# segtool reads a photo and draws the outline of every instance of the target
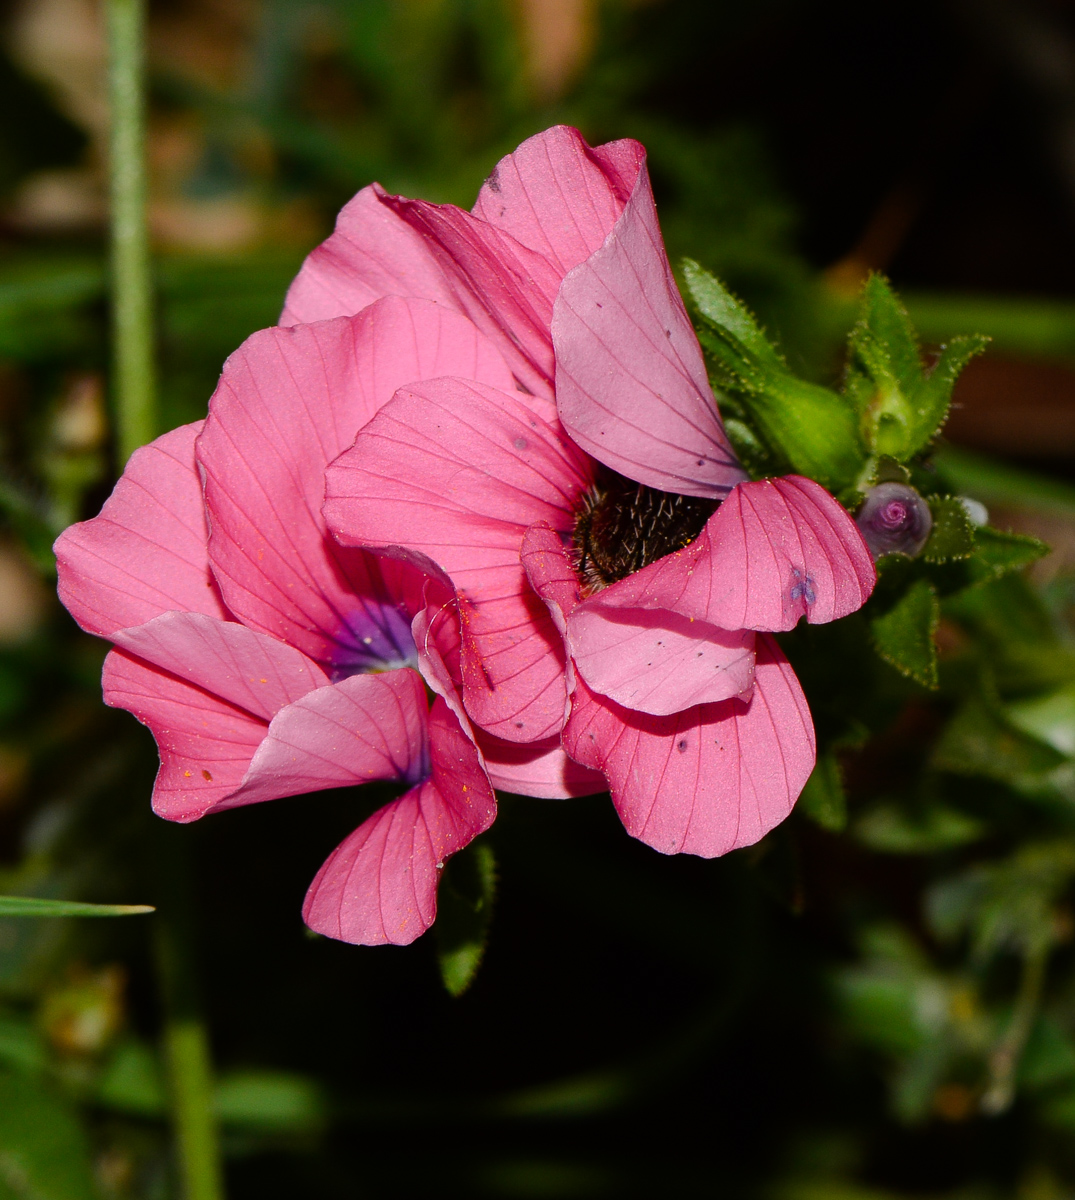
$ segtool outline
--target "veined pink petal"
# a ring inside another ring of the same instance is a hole
[[[355,675],[311,692],[275,714],[238,790],[216,807],[229,808],[307,792],[380,780],[401,779],[416,783],[425,778],[429,767],[426,724],[427,700],[421,677],[407,668],[375,674]]]
[[[654,715],[670,715],[695,705],[725,700],[735,695],[748,699],[754,676],[754,632],[743,629],[728,630],[663,609],[591,608],[586,601],[576,609],[567,624],[567,644],[577,670],[590,688],[626,707]]]
[[[665,609],[728,629],[790,630],[804,614],[811,623],[829,622],[857,610],[870,595],[876,578],[872,558],[853,520],[831,495],[813,481],[797,476],[743,483],[728,496],[697,539],[684,550],[668,555],[586,601],[588,609],[639,608]]]
[[[555,428],[548,425],[514,395],[459,379],[439,380],[402,390],[363,430],[353,446],[327,472],[325,513],[330,529],[344,544],[366,546],[398,544],[420,550],[447,572],[460,592],[465,700],[471,718],[491,732],[512,741],[539,741],[557,732],[564,716],[563,647],[544,606],[528,586],[518,557],[525,528],[541,520],[564,530],[571,528],[576,498],[589,482],[589,463]]]
[[[153,792],[153,809],[160,816],[179,822],[194,821],[212,809],[238,788],[267,729],[268,722],[126,652],[113,649],[106,658],[102,679],[105,704],[129,711],[152,731],[157,743],[161,761]]]
[[[630,478],[649,486],[685,495],[719,497],[745,478],[721,424],[698,342],[685,310],[665,254],[648,177],[643,164],[629,202],[604,245],[565,276],[556,300],[551,327],[556,359],[556,398],[561,421],[573,439],[594,458]]]
[[[549,322],[561,273],[540,255],[516,242],[511,236],[450,205],[438,206],[389,195],[376,183],[360,192],[339,214],[334,234],[310,254],[288,293],[280,324],[288,326],[351,315],[384,296],[408,296],[428,300],[469,317],[496,345],[521,383],[533,394],[551,398],[553,364]]]
[[[579,680],[573,698],[573,710],[563,735],[565,748],[578,762],[603,771],[610,784],[614,804],[630,834],[666,854],[685,852],[711,858],[757,841],[788,815],[816,761],[813,727],[806,701],[789,664],[768,634],[758,638],[754,691],[748,704],[738,699],[695,707],[673,715],[658,717],[630,711],[598,696]]]
[[[429,302],[388,298],[369,306],[356,317],[257,333],[229,358],[197,447],[212,530],[209,549],[213,570],[231,610],[245,623],[290,642],[312,657],[344,670],[407,661],[412,655],[408,630],[411,614],[398,612],[392,577],[367,555],[339,547],[328,535],[321,512],[325,466],[354,441],[357,432],[402,384],[446,374],[462,374],[511,388],[513,379],[497,352],[464,317]]]
[[[113,639],[120,648],[268,722],[282,708],[329,681],[319,666],[295,648],[234,622],[226,622],[197,613],[169,612],[143,625],[115,632]]]
[[[302,913],[308,926],[324,935],[357,944],[410,944],[433,923],[436,913],[436,891],[443,862],[490,826],[495,816],[495,799],[475,749],[440,696],[428,714],[431,777],[369,818],[335,850],[318,873],[307,894]]]
[[[521,548],[520,558],[529,582],[537,595],[541,597],[548,607],[554,623],[561,635],[566,635],[567,620],[582,600],[579,584],[561,535],[547,523],[537,523],[526,531]]]
[[[472,213],[542,255],[564,275],[600,247],[618,219],[630,196],[646,152],[638,142],[627,139],[591,149],[576,128],[560,125],[532,136],[499,162],[480,191]]]
[[[240,627],[186,614],[168,614],[203,622],[204,647],[198,647],[190,630],[167,626],[167,616],[133,631],[132,644],[160,660],[152,663],[122,648],[107,656],[103,680],[106,704],[129,710],[154,733],[162,761],[152,797],[156,813],[185,823],[211,812],[316,790],[363,783],[373,779],[421,779],[427,768],[424,688],[417,673],[407,669],[348,678],[328,685],[318,667],[287,646],[272,652],[271,639]],[[229,652],[247,655],[242,669],[222,674]],[[186,665],[174,659],[185,637],[197,661]],[[266,677],[250,681],[245,674],[258,661]],[[204,646],[222,651],[207,666]],[[214,638],[212,623],[231,633]],[[301,690],[311,675],[315,690]],[[199,677],[205,677],[210,686],[199,686]]]
[[[421,235],[412,229],[384,202],[387,194],[375,183],[361,190],[339,213],[333,235],[311,252],[289,289],[279,324],[286,326],[311,323],[354,314],[384,296],[409,296],[435,301],[449,308],[454,307],[450,285]]]
[[[566,755],[557,737],[538,743],[524,744],[506,741],[478,731],[477,742],[482,753],[490,781],[495,788],[521,795],[551,799],[559,799],[596,794],[608,789],[603,775],[580,765]]]
[[[387,195],[382,201],[422,237],[430,254],[436,259],[452,293],[452,306],[464,313],[497,345],[519,382],[533,395],[551,398],[554,369],[550,322],[562,272],[545,257],[516,241],[511,235],[452,205],[439,205]]]
[[[194,463],[194,443],[203,423],[197,422],[173,430],[136,451],[99,516],[67,528],[56,543],[60,599],[83,628],[92,633],[109,638],[117,629],[139,625],[171,609],[197,612],[224,619],[228,614],[210,573],[206,544],[208,535],[201,484]]]

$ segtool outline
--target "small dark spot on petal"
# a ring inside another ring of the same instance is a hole
[[[202,774],[205,780],[211,782],[213,778],[211,774],[207,769],[203,769]]]
[[[524,728],[524,723],[522,722],[515,722],[515,727],[520,729]]]
[[[681,753],[686,752],[688,748],[688,741],[685,739],[681,739],[677,744],[677,750]]]
[[[526,438],[522,437],[516,437],[513,443],[515,449],[521,451],[528,449],[528,442]]]
[[[671,330],[667,329],[665,330],[666,336],[666,337],[671,338],[672,334]]]

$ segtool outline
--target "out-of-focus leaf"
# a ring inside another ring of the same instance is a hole
[[[438,949],[438,958],[444,985],[452,996],[461,996],[473,982],[484,954],[496,890],[496,865],[491,846],[482,841],[476,841],[450,860],[438,890],[438,913],[434,928]]]
[[[0,1015],[0,1062],[6,1066],[33,1073],[40,1073],[45,1067],[47,1060],[47,1050],[39,1031],[29,1020]]]
[[[888,612],[872,620],[871,629],[877,653],[888,663],[926,688],[937,688],[937,657],[934,639],[940,616],[940,609],[936,593],[932,585],[926,580],[917,580]]]
[[[798,807],[818,825],[832,832],[839,832],[847,825],[847,804],[838,761],[835,755],[830,753],[819,755],[815,766],[798,800]]]
[[[1019,1081],[1021,1085],[1036,1089],[1051,1087],[1061,1081],[1075,1078],[1075,1044],[1058,1022],[1047,1014],[1043,1014],[1035,1023],[1024,1050],[1019,1069]]]
[[[225,1125],[269,1133],[314,1131],[324,1123],[326,1112],[325,1099],[317,1082],[307,1076],[291,1072],[267,1070],[248,1070],[225,1073],[218,1081],[215,1096],[217,1116]]]
[[[971,697],[953,717],[936,745],[932,764],[939,769],[965,775],[982,776],[1018,786],[1045,782],[1046,776],[1065,761],[1065,756],[1043,741],[1023,731],[1007,721],[979,697]]]
[[[165,1084],[158,1057],[150,1046],[139,1040],[130,1037],[119,1044],[108,1060],[98,1083],[97,1100],[104,1107],[118,1111],[143,1116],[159,1116],[165,1113],[167,1105]]]
[[[1075,877],[1075,842],[1062,840],[1021,846],[1010,858],[996,863],[977,864],[956,877],[939,882],[928,892],[926,909],[930,924],[939,937],[952,939],[965,933],[970,936],[974,955],[982,961],[1001,950],[1024,952],[1037,945],[1054,943],[1063,933],[1053,908]]]
[[[1043,542],[1032,536],[997,530],[984,525],[974,530],[974,553],[968,564],[976,582],[985,582],[1022,569],[1049,553],[1049,547]]]
[[[933,460],[938,470],[959,493],[966,494],[986,504],[1001,504],[1018,508],[1075,516],[1075,486],[959,447],[943,444],[933,453]]]
[[[883,804],[874,808],[856,821],[854,831],[858,840],[878,851],[897,854],[913,854],[930,853],[971,842],[981,837],[985,831],[982,823],[952,808],[933,805],[913,814],[894,804]]]
[[[96,1194],[86,1140],[73,1111],[23,1073],[0,1072],[0,1198],[18,1200],[94,1200]]]
[[[42,257],[15,261],[0,269],[0,357],[23,362],[54,361],[76,349],[89,348],[96,337],[93,324],[86,317],[86,306],[105,297],[105,271],[99,260],[60,260]]]
[[[942,563],[969,558],[975,549],[975,530],[961,501],[956,496],[930,497],[930,507],[933,518],[933,527],[923,552],[924,560],[934,563]]]
[[[1017,728],[1051,746],[1064,756],[1075,757],[1075,681],[1065,687],[1047,695],[1010,702],[1005,707],[1006,716]]]
[[[140,905],[114,905],[94,904],[44,899],[34,897],[0,896],[0,917],[111,917],[144,914],[156,911],[152,906]]]

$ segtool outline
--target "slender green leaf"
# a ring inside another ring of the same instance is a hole
[[[110,917],[143,914],[155,911],[152,906],[140,905],[104,905],[55,900],[32,897],[0,896],[0,917]]]

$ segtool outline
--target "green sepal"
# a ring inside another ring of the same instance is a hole
[[[975,529],[962,502],[957,498],[949,496],[930,496],[928,500],[933,520],[932,530],[921,556],[928,562],[938,564],[968,559],[975,551]]]
[[[798,800],[798,808],[819,826],[833,833],[841,832],[847,825],[847,804],[838,760],[834,754],[826,753],[818,756],[815,766]]]
[[[438,914],[434,927],[440,971],[446,989],[454,997],[460,996],[469,988],[477,974],[484,954],[495,896],[497,875],[495,857],[491,846],[487,842],[475,841],[449,861],[438,889]]]
[[[871,622],[871,630],[877,654],[901,673],[932,691],[938,687],[937,658],[934,636],[940,619],[940,607],[935,588],[926,580],[920,579],[913,583],[891,609]]]
[[[931,443],[946,419],[955,380],[968,361],[986,347],[988,339],[977,336],[956,338],[943,348],[936,365],[926,374],[921,365],[919,344],[905,308],[882,275],[872,272],[863,289],[858,320],[849,338],[849,358],[845,394],[859,415],[861,437],[871,452],[905,462]]]
[[[790,372],[747,308],[716,279],[689,258],[682,265],[687,286],[702,321],[697,336],[710,357],[716,388],[731,393],[769,448],[793,470],[808,476],[837,492],[859,478],[866,458],[859,435],[856,415],[844,398],[828,388],[799,379]]]

